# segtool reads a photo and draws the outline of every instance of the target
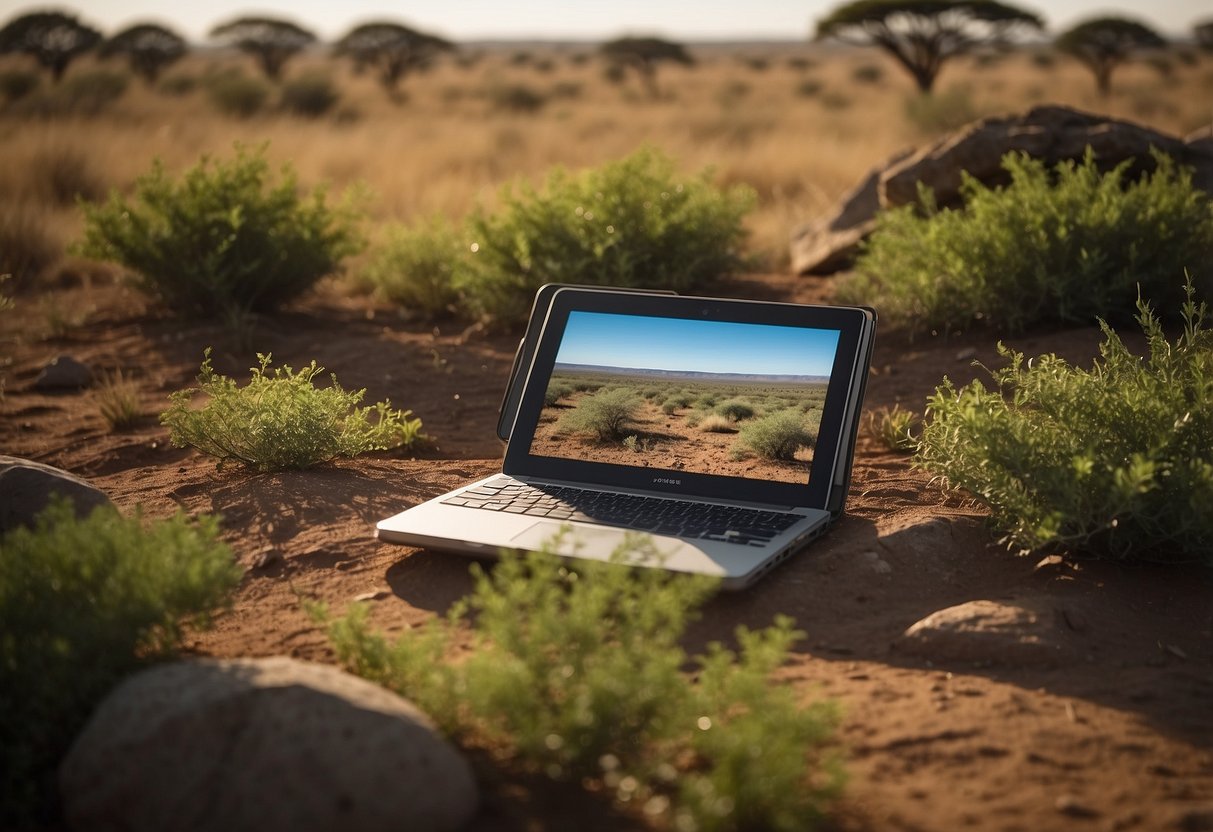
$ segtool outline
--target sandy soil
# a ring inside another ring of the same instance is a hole
[[[585,394],[575,394],[542,411],[531,447],[533,455],[589,460],[598,462],[804,484],[808,482],[813,451],[803,447],[788,461],[764,459],[747,450],[735,454],[738,443],[737,430],[707,432],[686,423],[690,411],[686,409],[667,415],[651,402],[643,402],[625,432],[638,438],[635,451],[619,442],[602,441],[591,435],[561,432],[557,424],[562,413],[575,406]]]
[[[979,506],[960,495],[943,493],[906,460],[864,437],[857,455],[848,515],[829,535],[749,590],[712,600],[688,637],[689,649],[729,635],[737,625],[764,626],[777,612],[791,615],[808,635],[779,677],[809,698],[836,696],[845,712],[840,738],[851,779],[830,823],[838,830],[1213,830],[1213,584],[1208,571],[1081,563],[1014,556],[994,542]],[[402,323],[389,313],[323,293],[257,329],[254,346],[295,367],[317,358],[349,388],[368,387],[368,402],[386,397],[420,415],[435,443],[412,459],[383,454],[291,474],[253,475],[235,468],[220,470],[194,452],[170,448],[156,418],[169,392],[190,384],[207,345],[214,345],[217,369],[242,375],[255,357],[213,324],[167,319],[123,288],[104,283],[55,290],[58,308],[87,314],[86,322],[58,338],[45,338],[38,297],[18,296],[18,312],[0,319],[0,355],[12,357],[0,414],[0,451],[68,468],[96,482],[122,507],[162,517],[178,509],[222,513],[224,533],[247,570],[233,609],[188,645],[195,653],[220,656],[287,655],[332,662],[324,637],[299,609],[299,594],[340,606],[357,597],[373,598],[374,620],[391,631],[441,613],[470,588],[466,561],[438,553],[380,544],[372,536],[373,521],[497,468],[502,448],[494,436],[496,409],[517,335]],[[903,648],[902,632],[932,611],[975,599],[1042,604],[1065,622],[1066,658],[1041,663],[1007,653],[969,662],[914,655]],[[620,830],[642,828],[637,819],[573,788],[558,786],[479,762],[486,797],[476,830]],[[867,407],[902,403],[918,409],[944,372],[961,383],[976,375],[972,359],[996,364],[995,337],[908,341],[885,333],[878,341]],[[31,388],[41,366],[59,354],[70,354],[99,370],[121,369],[139,379],[147,418],[127,432],[108,432],[91,391],[45,394]],[[826,281],[755,275],[720,288],[722,294],[804,301],[828,296]],[[1091,328],[1008,339],[1029,354],[1051,351],[1084,363],[1096,353],[1100,333]]]

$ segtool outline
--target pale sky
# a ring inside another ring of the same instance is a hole
[[[136,22],[161,22],[194,41],[202,41],[210,28],[234,17],[258,13],[286,18],[316,32],[324,40],[334,40],[354,25],[374,19],[392,20],[457,41],[500,39],[586,40],[597,41],[625,34],[652,34],[683,41],[768,39],[795,40],[809,37],[815,21],[840,4],[842,0],[580,0],[518,0],[504,4],[498,0],[413,0],[403,3],[381,0],[224,0],[161,2],[154,0],[81,0],[77,2],[22,2],[0,0],[0,24],[25,11],[54,7],[78,13],[82,20],[109,34]],[[1133,0],[1113,4],[1097,0],[1006,0],[1014,5],[1039,13],[1052,31],[1060,31],[1087,17],[1110,14],[1136,18],[1167,35],[1189,36],[1193,22],[1213,18],[1213,8],[1207,0]]]

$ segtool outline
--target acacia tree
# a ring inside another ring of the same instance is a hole
[[[150,85],[154,84],[163,69],[180,59],[187,51],[186,41],[175,32],[162,26],[150,23],[133,25],[114,35],[101,45],[99,53],[103,58],[126,54],[132,72],[142,77]]]
[[[314,34],[292,22],[283,19],[259,17],[242,17],[214,27],[209,34],[211,38],[227,43],[254,57],[267,78],[276,81],[281,77],[282,68],[288,59],[317,40]]]
[[[336,54],[350,57],[358,68],[373,67],[381,83],[389,93],[394,93],[401,79],[410,72],[426,68],[440,52],[454,50],[454,44],[440,37],[421,32],[393,22],[377,21],[356,26],[336,43]]]
[[[657,97],[656,72],[659,64],[665,62],[676,63],[688,66],[694,65],[695,61],[683,45],[653,37],[622,37],[605,43],[600,47],[600,51],[612,65],[631,69],[639,74],[651,97]]]
[[[1043,30],[1042,19],[1034,13],[992,0],[856,0],[837,8],[817,22],[815,40],[831,38],[854,45],[866,46],[875,45],[890,54],[912,76],[921,93],[930,93],[939,72],[947,61],[982,46],[999,46],[1008,44],[1013,36],[1031,30]]]
[[[42,11],[21,15],[6,24],[0,31],[0,53],[25,53],[35,58],[41,66],[49,70],[55,83],[61,79],[68,66],[75,58],[93,48],[101,41],[103,35],[99,31],[81,22],[73,15],[56,11]]]
[[[1060,35],[1054,43],[1057,49],[1076,58],[1093,72],[1099,94],[1105,97],[1109,94],[1111,86],[1111,76],[1116,67],[1128,61],[1134,52],[1144,49],[1161,48],[1166,42],[1160,35],[1146,25],[1131,19],[1116,17],[1100,17],[1080,23]]]

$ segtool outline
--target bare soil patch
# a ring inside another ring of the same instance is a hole
[[[835,697],[844,709],[840,743],[851,779],[830,823],[835,830],[1192,830],[1213,828],[1213,587],[1208,571],[1022,558],[995,542],[977,503],[941,491],[907,461],[864,436],[857,454],[848,516],[824,538],[750,589],[713,600],[687,638],[691,651],[730,636],[737,625],[764,626],[779,612],[794,617],[807,636],[779,678],[806,698]],[[445,612],[471,585],[465,559],[374,541],[374,521],[498,468],[502,449],[494,434],[497,407],[518,336],[449,324],[406,324],[389,312],[323,292],[254,330],[254,348],[296,367],[315,359],[337,374],[343,385],[415,410],[435,441],[409,458],[382,454],[295,473],[254,475],[170,446],[155,417],[171,392],[191,383],[206,346],[213,345],[218,370],[240,376],[256,361],[252,351],[211,322],[170,320],[118,285],[103,282],[46,291],[59,308],[87,313],[82,324],[57,337],[46,337],[36,297],[24,294],[0,324],[0,355],[11,356],[0,414],[0,450],[69,469],[104,488],[121,508],[163,517],[177,510],[221,513],[224,535],[247,570],[233,608],[191,639],[190,651],[213,656],[289,655],[324,662],[335,661],[324,637],[300,609],[299,597],[322,599],[338,610],[358,596],[372,598],[374,622],[397,632]],[[1022,602],[1054,612],[1071,651],[1066,661],[1025,663],[1011,655],[966,662],[933,659],[900,649],[902,632],[933,611],[974,600]],[[476,830],[626,830],[644,828],[635,816],[577,788],[518,773],[476,758],[486,796]],[[998,364],[993,335],[912,341],[882,332],[878,339],[866,410],[899,402],[916,410],[945,373],[961,384],[980,373],[972,360]],[[133,429],[115,434],[103,424],[94,391],[47,393],[33,389],[40,367],[66,353],[100,370],[120,369],[138,381],[146,417]],[[829,295],[829,281],[753,275],[719,288],[721,294],[789,300],[819,300]],[[1093,327],[1006,339],[1014,348],[1086,362],[1098,352],[1099,332]]]

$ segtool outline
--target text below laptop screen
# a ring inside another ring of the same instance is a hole
[[[530,448],[531,455],[693,473],[802,484],[808,481],[829,380],[839,343],[838,330],[578,311],[571,311],[561,339]]]

